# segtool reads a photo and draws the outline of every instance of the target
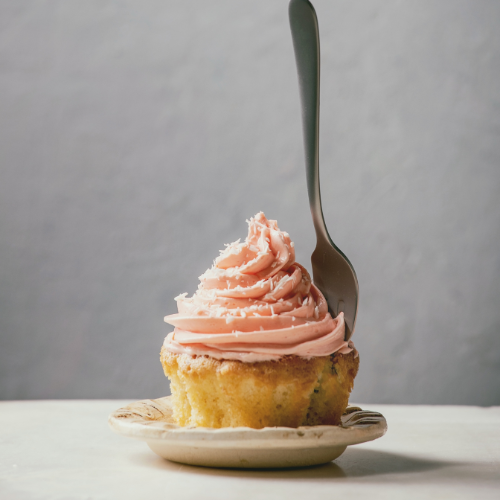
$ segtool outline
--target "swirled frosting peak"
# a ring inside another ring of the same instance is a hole
[[[200,278],[200,284],[196,293],[190,298],[185,294],[176,297],[178,313],[164,317],[165,321],[176,328],[166,337],[164,345],[170,352],[197,355],[208,355],[218,359],[230,359],[248,362],[276,360],[286,355],[294,355],[307,358],[329,355],[336,352],[346,353],[352,351],[352,345],[344,341],[345,328],[343,314],[334,318],[330,315],[325,298],[312,282],[306,269],[295,261],[294,245],[287,233],[279,230],[276,220],[268,220],[262,211],[248,221],[249,227],[248,236],[244,242],[237,241],[226,246],[214,263]]]

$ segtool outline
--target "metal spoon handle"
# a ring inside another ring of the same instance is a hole
[[[322,210],[319,179],[319,108],[320,86],[320,49],[318,23],[314,7],[308,0],[290,0],[289,7],[289,18],[298,73],[299,87],[302,109],[303,134],[306,166],[306,173],[309,202],[314,225],[318,239],[322,236],[326,241],[330,240],[325,224]]]

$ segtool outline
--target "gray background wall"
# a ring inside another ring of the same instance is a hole
[[[305,187],[298,92],[285,0],[252,0],[37,1],[0,1],[0,399],[49,398],[160,397],[169,391],[157,355],[168,330],[162,316],[175,311],[174,295],[195,290],[198,278],[225,243],[246,235],[245,219],[262,210],[293,236],[299,261],[309,266],[314,240]],[[500,404],[500,2],[494,0],[358,1],[316,0],[322,43],[321,173],[325,215],[332,237],[352,260],[360,280],[361,298],[355,342],[362,359],[353,399],[368,402]]]

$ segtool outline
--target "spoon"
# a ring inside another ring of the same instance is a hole
[[[359,292],[357,279],[353,266],[345,255],[331,240],[325,224],[322,209],[319,180],[319,119],[320,49],[317,17],[313,5],[307,0],[289,0],[289,17],[297,67],[301,101],[307,184],[310,207],[317,240],[317,245],[311,257],[313,273],[313,281],[326,298],[330,312],[334,318],[343,311],[345,322],[345,340],[349,340],[354,331],[356,318]]]

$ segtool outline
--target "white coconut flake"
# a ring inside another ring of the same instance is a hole
[[[188,294],[186,291],[185,293],[183,293],[175,297],[174,300],[177,301],[181,300],[186,298]]]

